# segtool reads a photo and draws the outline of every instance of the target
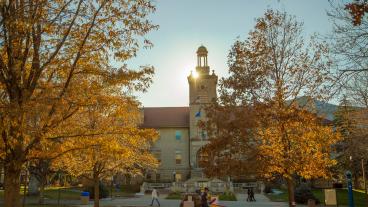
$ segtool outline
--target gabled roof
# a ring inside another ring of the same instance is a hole
[[[142,109],[144,114],[144,118],[142,126],[144,128],[155,128],[176,127],[185,127],[189,128],[189,107],[146,107]]]

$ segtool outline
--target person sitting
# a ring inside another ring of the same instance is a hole
[[[211,201],[208,203],[210,203],[210,207],[224,207],[224,206],[219,204],[219,201],[217,196],[215,197],[213,197]]]

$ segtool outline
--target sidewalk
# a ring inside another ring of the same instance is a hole
[[[246,198],[245,195],[237,194],[238,201],[220,201],[220,204],[224,205],[227,207],[288,207],[287,203],[281,202],[272,202],[268,200],[268,198],[260,194],[256,194],[255,197],[257,201],[255,202],[245,202]],[[106,206],[111,207],[148,207],[151,203],[151,195],[144,195],[146,196],[131,198],[116,198],[112,200],[110,199],[104,199],[100,200],[100,206],[102,207]],[[162,195],[160,200],[161,207],[180,207],[180,200],[172,200],[164,199],[167,195]],[[93,202],[91,201],[89,205],[78,205],[78,207],[93,207]],[[153,206],[158,206],[155,202]]]

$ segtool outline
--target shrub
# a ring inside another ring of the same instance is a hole
[[[100,200],[101,198],[105,198],[109,196],[109,189],[104,185],[100,181],[99,186],[99,196]],[[92,185],[88,186],[83,190],[89,192],[90,194],[90,198],[93,199],[94,197],[94,186]]]
[[[219,195],[219,200],[226,201],[237,201],[236,195],[232,192],[228,191],[224,192],[224,193]]]
[[[173,191],[175,192],[170,192],[166,198],[167,199],[177,199],[175,200],[179,199],[182,199],[182,196],[180,192],[177,192]]]
[[[295,201],[300,204],[306,204],[310,198],[316,201],[316,204],[320,203],[320,202],[314,195],[309,187],[305,184],[301,184],[297,189],[296,187],[295,194]]]

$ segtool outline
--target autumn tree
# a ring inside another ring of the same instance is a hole
[[[152,67],[144,67],[137,71],[130,70],[123,63],[121,67],[112,67],[111,62],[124,63],[127,59],[134,57],[137,51],[142,45],[140,40],[144,40],[143,46],[151,46],[150,41],[140,38],[156,27],[147,19],[147,15],[153,12],[155,8],[149,0],[129,1],[113,1],[103,0],[87,1],[83,0],[39,1],[30,1],[16,0],[12,1],[0,1],[0,20],[1,24],[0,45],[0,90],[1,94],[0,105],[0,128],[1,132],[0,151],[5,173],[5,207],[19,207],[20,174],[25,163],[43,156],[49,152],[45,146],[51,140],[55,142],[64,142],[66,137],[93,136],[78,125],[65,125],[64,130],[60,130],[61,125],[83,111],[85,106],[95,99],[88,96],[94,95],[94,83],[99,81],[114,85],[113,92],[129,94],[132,89],[145,90],[151,81],[153,71]],[[97,93],[102,97],[103,93]]]
[[[281,12],[269,10],[262,17],[258,18],[254,29],[249,33],[249,37],[245,40],[239,40],[234,43],[228,57],[229,77],[221,80],[220,103],[226,106],[235,106],[239,108],[252,108],[255,117],[251,128],[252,136],[259,152],[257,158],[262,165],[262,176],[271,177],[282,176],[288,183],[289,205],[294,207],[294,188],[295,182],[293,178],[296,175],[309,179],[329,176],[329,168],[335,164],[335,160],[331,160],[330,155],[331,146],[340,138],[334,132],[331,126],[323,125],[323,118],[317,117],[313,110],[314,106],[309,103],[302,105],[298,104],[298,97],[306,95],[310,99],[326,97],[329,91],[330,71],[331,63],[328,48],[323,42],[318,42],[313,36],[307,45],[302,34],[302,23],[296,21],[294,17]],[[246,115],[242,116],[246,119]]]
[[[344,9],[348,11],[352,17],[352,22],[355,26],[360,25],[361,25],[363,19],[368,11],[368,1],[366,0],[355,0],[353,1],[345,4],[345,8]]]
[[[88,146],[81,150],[76,151],[74,150],[59,157],[53,165],[58,169],[62,169],[74,176],[86,178],[92,182],[94,187],[94,206],[99,207],[99,184],[102,179],[113,176],[118,173],[135,174],[141,174],[142,170],[147,169],[154,169],[157,165],[157,161],[149,151],[152,143],[157,138],[157,133],[151,129],[138,129],[137,127],[140,123],[140,112],[137,104],[131,104],[132,100],[126,100],[116,97],[113,100],[110,96],[108,99],[96,99],[93,104],[86,106],[82,113],[77,116],[75,121],[82,122],[85,127],[95,136],[91,137],[80,137],[76,139],[72,139],[73,142],[79,143],[83,143]]]
[[[198,160],[200,167],[202,167],[205,174],[210,177],[226,178],[230,177],[234,179],[254,179],[258,172],[260,166],[257,160],[258,152],[256,141],[254,138],[253,130],[256,125],[254,121],[255,117],[254,111],[252,107],[235,105],[228,103],[214,103],[206,107],[207,120],[198,124],[207,132],[210,142],[201,148],[199,160]]]
[[[338,68],[345,76],[341,78],[340,82],[344,83],[350,80],[350,78],[360,72],[368,70],[368,60],[367,56],[368,50],[366,46],[368,43],[368,17],[357,17],[351,15],[352,11],[345,8],[355,8],[359,4],[364,4],[368,9],[367,3],[354,2],[347,5],[340,1],[331,2],[331,8],[327,13],[331,20],[333,27],[332,33],[327,38],[332,44],[331,52],[336,56],[335,61]],[[359,9],[355,10],[359,12]],[[351,22],[357,22],[354,24]]]

